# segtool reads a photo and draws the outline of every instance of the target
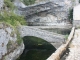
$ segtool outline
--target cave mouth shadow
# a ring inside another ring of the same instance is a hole
[[[22,54],[17,60],[46,60],[52,53],[56,51],[56,49],[53,45],[46,41],[40,38],[32,36],[26,36],[24,37],[23,38],[23,42],[25,46],[25,48]]]

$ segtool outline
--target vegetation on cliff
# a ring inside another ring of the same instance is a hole
[[[20,35],[16,28],[17,26],[20,26],[20,25],[28,25],[26,24],[26,21],[23,16],[19,16],[14,13],[14,9],[15,9],[15,7],[13,3],[14,0],[4,0],[4,5],[3,5],[3,9],[0,11],[0,22],[4,22],[6,24],[10,25],[15,30],[13,33],[16,33],[17,36],[17,42],[19,46],[22,43],[22,38],[20,37]],[[10,44],[8,44],[8,49]],[[9,43],[11,43],[9,42]],[[11,34],[12,35],[12,34]]]
[[[24,4],[29,5],[34,4],[36,0],[23,0]]]
[[[0,14],[0,22],[5,22],[11,24],[13,26],[17,26],[21,24],[22,25],[26,25],[26,22],[23,16],[19,16],[14,13],[14,8],[15,10],[14,6],[15,7],[13,3],[14,0],[4,0],[4,4],[3,9]]]
[[[14,9],[15,5],[14,7],[13,1],[15,0],[4,0],[4,7],[7,7],[11,9]]]
[[[14,12],[9,12],[5,11],[3,12],[1,12],[0,17],[0,22],[5,22],[10,24],[15,27],[16,26],[20,25],[18,24],[25,25],[26,25],[26,21],[25,21],[23,16],[19,16],[13,13]]]

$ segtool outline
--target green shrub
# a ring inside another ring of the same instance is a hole
[[[19,16],[15,14],[12,12],[3,11],[0,15],[0,22],[4,22],[11,26],[13,29],[14,27],[15,32],[17,35],[17,42],[19,46],[22,42],[22,38],[21,38],[19,33],[16,28],[16,26],[21,25],[26,25],[26,21],[25,21],[23,16]],[[11,36],[15,36],[13,34],[15,33],[13,32],[12,31]],[[9,42],[10,43],[6,46],[9,47],[11,43]]]
[[[68,17],[71,24],[73,21],[73,10],[72,8],[69,12],[69,16]]]
[[[25,21],[23,16],[19,16],[15,14],[12,10],[14,10],[15,7],[13,3],[14,0],[4,0],[4,7],[3,11],[0,12],[0,22],[3,22],[9,25],[14,29],[16,34],[17,34],[17,42],[19,46],[22,42],[22,38],[21,38],[19,33],[16,28],[18,25],[28,25],[26,23],[26,19]],[[9,44],[7,45],[8,49],[11,44],[10,40],[9,43]],[[10,10],[9,11],[5,10],[5,6],[6,7]],[[11,36],[15,36],[12,34],[15,32],[12,32]]]
[[[16,34],[17,32],[17,42],[19,46],[20,46],[23,41],[21,37],[20,36],[19,32],[17,30]]]
[[[16,0],[10,0],[12,2]]]
[[[67,33],[65,36],[65,40],[67,40],[69,35]]]
[[[25,25],[26,25],[26,21],[25,21],[23,16],[19,16],[13,13],[14,12],[9,12],[5,11],[4,12],[0,14],[0,22],[5,22],[10,24],[15,27],[16,26],[20,25],[18,24]]]
[[[14,8],[13,0],[4,0],[4,6],[12,9]]]
[[[23,0],[24,4],[28,5],[33,4],[34,4],[36,0]]]

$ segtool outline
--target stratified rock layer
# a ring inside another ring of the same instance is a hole
[[[74,0],[75,1],[71,0],[48,0],[44,1],[46,0],[43,1],[37,0],[38,3],[24,7],[18,7],[22,4],[17,4],[18,8],[19,9],[14,12],[17,13],[17,14],[26,16],[26,20],[28,23],[28,25],[37,26],[48,26],[55,25],[60,24],[58,25],[65,24],[66,22],[66,25],[68,20],[69,22],[68,16],[69,18],[69,12],[74,6],[78,4],[79,1],[77,0],[78,1]],[[38,2],[39,1],[41,2]]]

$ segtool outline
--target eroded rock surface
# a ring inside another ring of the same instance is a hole
[[[21,54],[24,48],[23,42],[21,45],[18,44],[17,40],[19,40],[17,39],[17,35],[14,29],[9,25],[4,23],[0,23],[0,59],[2,59],[2,60],[14,60],[14,57],[15,59],[18,58],[19,55]],[[16,57],[16,58],[15,57]]]
[[[45,0],[43,1],[37,0],[38,3],[31,5],[24,7],[26,8],[21,7],[17,10],[14,12],[18,14],[18,15],[22,15],[26,16],[26,20],[28,23],[28,25],[37,26],[41,26],[39,25],[43,26],[47,26],[48,25],[49,26],[53,25],[57,25],[60,20],[59,26],[60,25],[67,22],[69,19],[68,20],[69,12],[74,6],[78,4],[79,0],[75,1],[77,0],[72,1],[74,0]]]

